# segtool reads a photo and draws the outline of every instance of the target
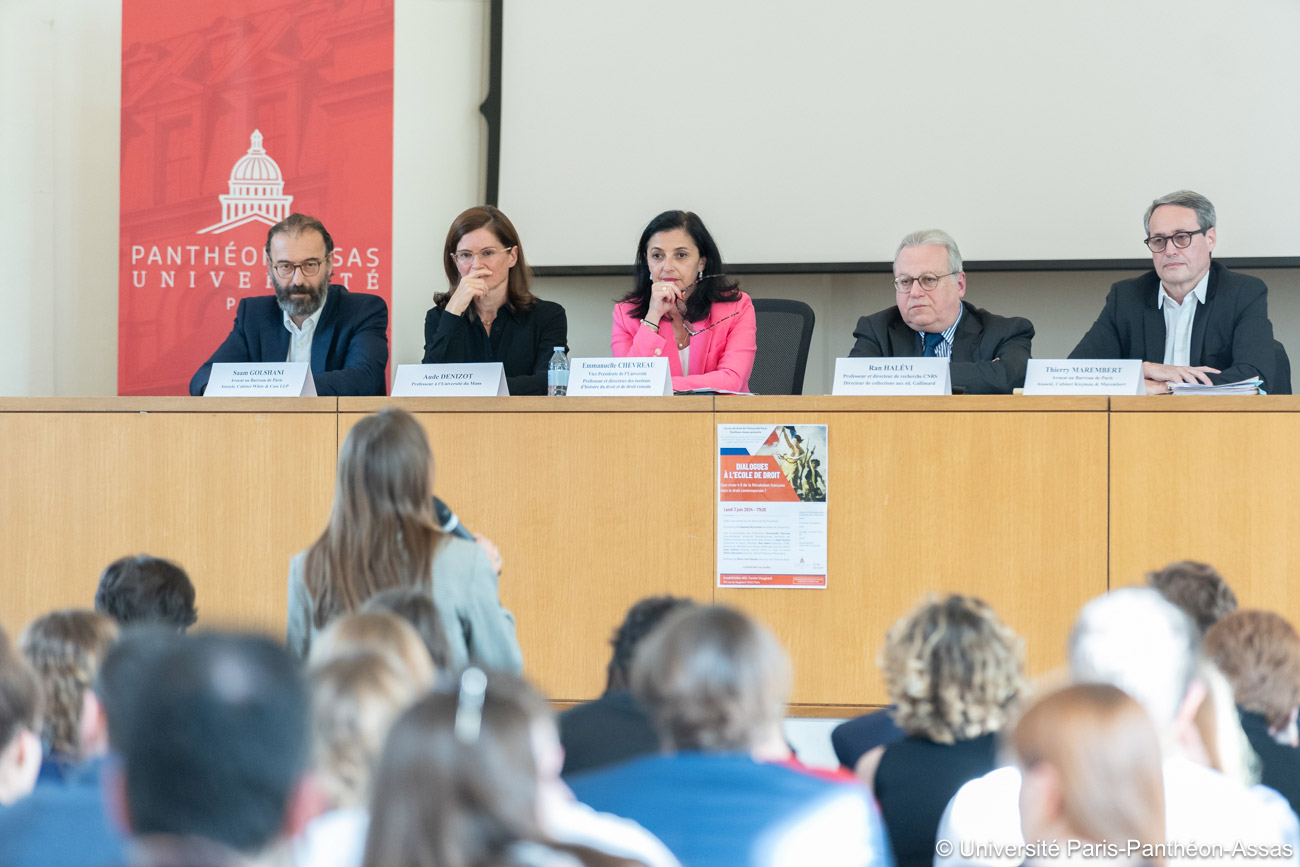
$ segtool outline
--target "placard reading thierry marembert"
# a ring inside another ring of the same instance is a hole
[[[572,360],[567,396],[659,396],[672,394],[668,359],[661,357],[651,358],[578,358]]]
[[[281,362],[277,363],[213,363],[209,381],[204,393],[204,397],[282,397],[317,396],[309,362]]]
[[[717,587],[788,588],[825,589],[827,584],[827,481],[829,470],[826,425],[794,424],[719,424],[716,431],[719,446],[717,536]]]
[[[505,396],[509,394],[502,362],[485,363],[435,364],[407,364],[398,366],[391,392],[392,396]]]
[[[1029,359],[1023,393],[1027,395],[1132,395],[1145,393],[1141,360],[1073,359]]]
[[[892,358],[846,358],[836,358],[832,395],[857,395],[868,396],[891,395],[951,395],[950,365],[948,358],[898,357]]]

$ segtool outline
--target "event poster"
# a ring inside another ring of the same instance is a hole
[[[825,589],[827,580],[827,504],[828,452],[826,425],[767,425],[719,424],[718,428],[719,460],[717,561],[718,587],[792,588]]]
[[[166,0],[123,0],[120,195],[118,390],[121,395],[187,394],[190,377],[229,333],[240,298],[273,293],[264,256],[268,228],[295,211],[319,218],[335,240],[331,283],[391,300],[394,19],[393,0],[207,0],[201,4]]]

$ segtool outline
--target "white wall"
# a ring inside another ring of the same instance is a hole
[[[120,121],[121,0],[0,0],[0,167],[0,238],[4,238],[4,277],[0,285],[0,395],[113,395],[116,389],[118,204]],[[393,300],[393,358],[396,363],[419,362],[423,345],[423,318],[442,279],[441,244],[451,217],[482,198],[486,130],[477,108],[486,90],[486,0],[396,0]],[[1039,330],[1034,353],[1047,357],[1065,354],[1096,315],[1114,272],[970,274],[968,299],[995,312],[1028,316]],[[848,352],[855,318],[894,303],[887,275],[752,276],[741,281],[756,296],[801,298],[813,306],[818,318],[805,393],[828,391],[834,357]],[[578,355],[607,354],[611,301],[627,290],[620,278],[546,278],[537,281],[537,292],[568,307],[571,345]],[[1272,315],[1281,340],[1300,353],[1300,270],[1255,272],[1271,285]],[[1232,232],[1233,214],[1220,213],[1221,238]],[[899,225],[898,236],[918,226]]]

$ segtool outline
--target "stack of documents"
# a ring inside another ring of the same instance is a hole
[[[1201,395],[1223,395],[1258,394],[1263,381],[1257,377],[1236,382],[1217,385],[1207,385],[1199,383],[1169,383],[1171,394]]]

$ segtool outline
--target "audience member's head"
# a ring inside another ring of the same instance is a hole
[[[615,631],[610,640],[613,650],[607,669],[606,693],[629,689],[631,664],[637,649],[646,636],[671,613],[680,607],[694,604],[693,600],[665,595],[645,598],[635,603],[628,611],[622,623]]]
[[[171,561],[142,554],[118,559],[105,568],[100,577],[94,600],[95,610],[114,619],[119,625],[158,624],[171,627],[183,633],[196,622],[195,589],[189,577],[181,567]]]
[[[769,740],[774,728],[780,729],[791,686],[791,664],[784,649],[768,629],[741,612],[723,606],[685,606],[671,615],[644,640],[633,661],[630,688],[650,714],[666,749],[749,752]]]
[[[412,626],[424,644],[437,670],[448,671],[452,666],[451,647],[441,615],[427,590],[421,587],[397,587],[376,593],[362,606],[362,612],[387,612],[397,616]]]
[[[1100,683],[1118,686],[1143,705],[1163,738],[1180,718],[1189,722],[1200,696],[1189,696],[1197,680],[1201,635],[1189,617],[1151,588],[1122,588],[1092,600],[1083,607],[1069,637],[1069,664],[1071,679],[1075,684]]]
[[[177,640],[156,656],[145,672],[148,688],[141,690],[121,748],[127,819],[136,838],[164,835],[173,838],[192,838],[245,854],[257,854],[284,833],[296,831],[299,785],[307,764],[309,723],[307,690],[295,663],[281,647],[262,637],[210,633]]]
[[[1026,841],[1058,840],[1062,847],[1070,840],[1099,844],[1108,842],[1120,844],[1132,840],[1153,846],[1166,841],[1164,798],[1160,740],[1143,707],[1117,687],[1103,684],[1075,685],[1047,695],[1032,704],[1011,730],[1008,743],[1023,776],[1020,798],[1022,828]]]
[[[321,789],[329,807],[333,809],[365,806],[369,803],[371,779],[389,729],[399,714],[428,688],[428,683],[415,680],[388,654],[377,652],[359,652],[329,660],[311,670],[309,677],[312,700],[313,762]]]
[[[27,795],[35,784],[39,772],[42,756],[40,737],[42,706],[42,692],[38,679],[24,658],[11,643],[6,633],[0,628],[0,805],[7,805]]]
[[[432,660],[423,642],[413,627],[396,615],[381,611],[372,611],[343,616],[333,621],[312,646],[308,662],[314,669],[333,660],[359,653],[379,653],[389,655],[406,677],[426,688],[432,686],[436,674]]]
[[[1300,702],[1300,635],[1284,617],[1272,612],[1260,610],[1242,610],[1228,615],[1213,625],[1205,635],[1205,652],[1215,663],[1231,685],[1237,706],[1246,712],[1264,716],[1271,733],[1276,736],[1292,732]]]
[[[1237,609],[1238,601],[1232,589],[1218,572],[1210,565],[1195,561],[1179,561],[1168,564],[1164,568],[1147,573],[1147,584],[1159,592],[1167,600],[1185,612],[1196,623],[1202,634],[1214,623]]]
[[[403,867],[513,863],[506,859],[518,841],[541,839],[537,808],[538,770],[532,744],[532,721],[548,712],[541,697],[519,679],[495,673],[488,679],[476,668],[462,674],[459,690],[430,693],[405,712],[392,727],[376,773],[365,867]]]
[[[101,664],[90,694],[93,700],[87,703],[82,722],[82,748],[94,754],[105,752],[109,747],[118,752],[126,742],[126,734],[133,722],[141,693],[148,688],[150,668],[179,638],[172,626],[159,624],[138,626],[124,631],[118,641],[110,647]]]
[[[896,705],[895,720],[905,732],[947,745],[1000,730],[1007,721],[1009,710],[1026,689],[1023,667],[1023,642],[983,601],[967,596],[951,595],[942,598],[931,596],[888,630],[881,660],[890,699]]]
[[[94,683],[103,659],[118,636],[118,627],[112,618],[94,611],[70,609],[49,613],[30,623],[20,635],[20,648],[40,680],[44,698],[44,721],[43,738],[51,756],[70,765],[84,758],[81,742],[81,723],[88,692]]]
[[[361,418],[348,433],[339,452],[334,500],[327,528],[307,552],[303,575],[314,603],[313,623],[321,629],[334,617],[358,611],[364,602],[382,590],[394,587],[428,587],[435,550],[445,537],[434,518],[431,495],[433,460],[425,430],[411,414],[395,407]]]

